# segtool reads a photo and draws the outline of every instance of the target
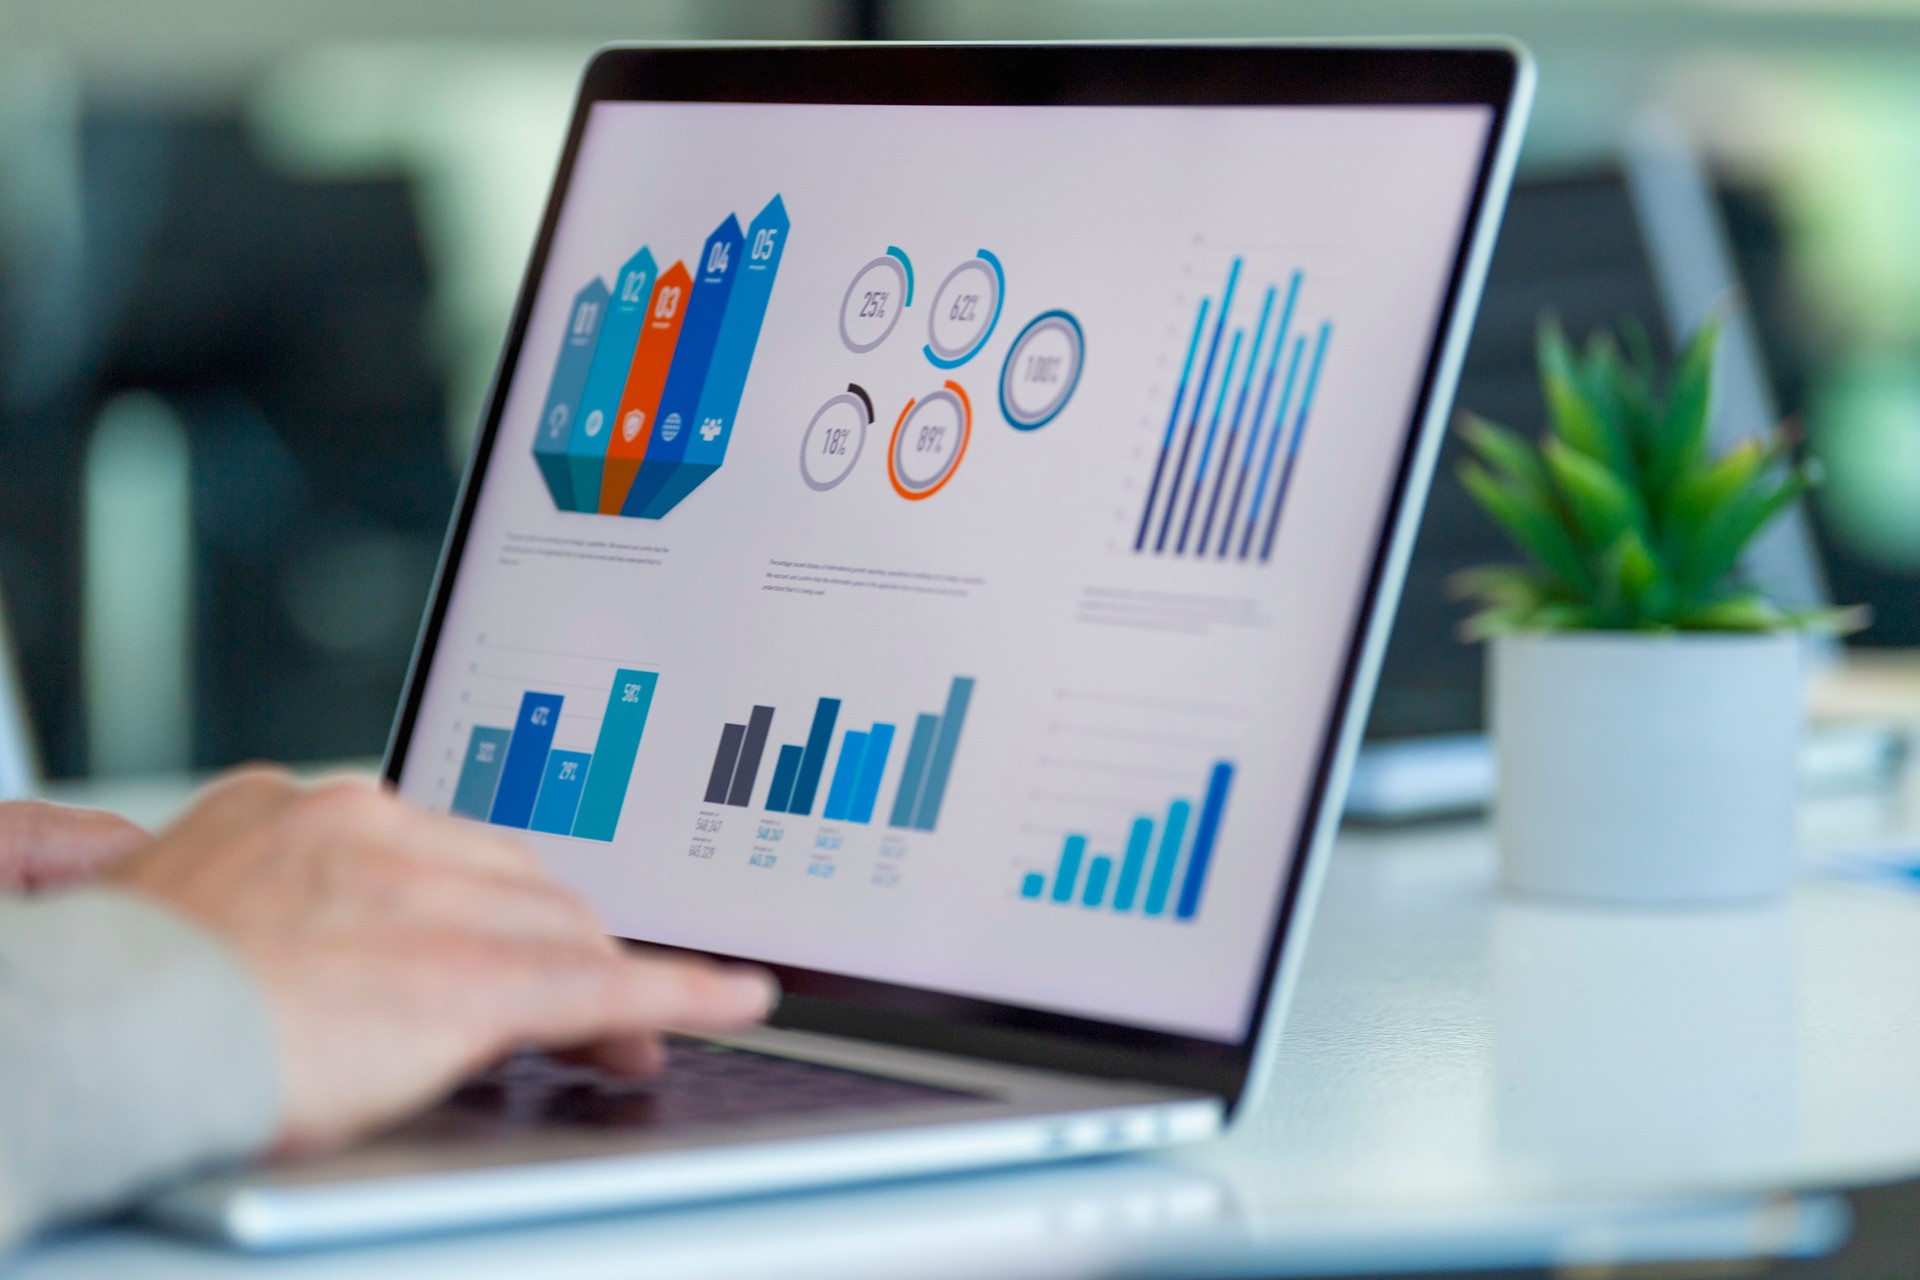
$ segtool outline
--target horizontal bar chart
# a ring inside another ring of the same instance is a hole
[[[1025,872],[1018,887],[1021,898],[1108,912],[1189,921],[1199,915],[1235,772],[1232,762],[1221,760],[1211,765],[1197,810],[1192,798],[1173,798],[1157,818],[1141,814],[1131,820],[1123,847],[1110,851],[1094,850],[1086,833],[1070,832],[1064,836],[1051,877],[1040,871]]]
[[[659,520],[721,467],[726,455],[790,228],[784,201],[776,194],[745,229],[731,212],[708,237],[691,269],[681,260],[661,269],[651,247],[640,247],[615,273],[613,289],[597,278],[575,295],[535,436],[533,454],[556,506],[561,510]]]
[[[1133,551],[1142,554],[1240,562],[1269,561],[1317,393],[1332,333],[1331,320],[1309,325],[1296,324],[1304,273],[1294,269],[1284,281],[1261,288],[1256,303],[1242,287],[1244,259],[1234,257],[1219,291],[1198,301],[1144,501],[1134,528]]]
[[[814,703],[804,741],[779,745],[761,806],[768,812],[810,817],[817,810],[824,821],[873,824],[900,728],[893,722],[881,721],[839,731],[837,753],[833,748],[844,705],[841,698],[821,697]],[[942,711],[917,715],[888,813],[891,827],[924,831],[935,831],[952,777],[974,688],[972,677],[953,677]],[[723,724],[708,773],[703,802],[712,806],[751,807],[764,753],[778,711],[772,706],[755,706],[745,721]]]
[[[621,668],[614,674],[592,752],[558,748],[554,745],[566,701],[563,695],[531,690],[523,693],[513,727],[478,725],[472,727],[450,810],[455,814],[501,826],[607,842],[615,837],[657,684],[658,673]]]

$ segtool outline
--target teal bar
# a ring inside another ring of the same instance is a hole
[[[610,294],[604,282],[597,278],[577,293],[570,308],[566,334],[554,369],[534,445],[534,455],[556,505],[560,510],[574,510],[575,498],[567,454],[575,429],[577,415]]]
[[[1057,903],[1069,902],[1073,898],[1081,860],[1087,845],[1086,836],[1071,833],[1065,839],[1059,861],[1051,894],[1052,900]]]
[[[620,268],[585,381],[573,433],[566,450],[576,511],[597,513],[608,445],[658,271],[651,252],[644,246]]]
[[[889,824],[895,827],[909,827],[913,825],[913,818],[927,763],[939,725],[939,717],[922,712],[916,720]]]
[[[869,737],[865,732],[848,730],[843,734],[842,745],[830,786],[822,817],[828,820],[843,820],[847,818]]]
[[[1021,890],[1022,897],[1028,899],[1037,899],[1041,897],[1045,887],[1045,877],[1039,872],[1029,872],[1023,879]]]
[[[572,834],[582,838],[609,842],[614,838],[657,684],[657,673],[625,669],[616,671]]]
[[[567,836],[573,829],[591,759],[588,753],[554,750],[549,753],[538,795],[529,826],[531,830]]]
[[[1159,915],[1164,913],[1192,807],[1189,801],[1182,799],[1173,802],[1169,807],[1162,838],[1144,906],[1146,915]]]
[[[1150,845],[1153,829],[1153,822],[1145,817],[1137,817],[1131,825],[1127,846],[1112,904],[1114,910],[1124,912],[1132,909]]]
[[[767,810],[775,812],[787,812],[790,806],[796,780],[800,770],[803,749],[796,745],[783,745],[779,753],[766,805]]]
[[[924,787],[918,804],[914,825],[918,829],[929,831],[935,830],[975,682],[971,677],[955,677],[951,682],[948,701],[941,717],[939,731],[929,763]]]
[[[474,726],[451,806],[451,813],[483,821],[487,820],[506,755],[511,734],[507,729],[484,726]]]
[[[1091,862],[1082,901],[1083,905],[1089,907],[1099,907],[1103,903],[1108,880],[1112,870],[1112,859],[1107,856],[1097,856]]]

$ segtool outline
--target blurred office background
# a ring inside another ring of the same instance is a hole
[[[253,757],[311,760],[376,755],[383,744],[446,517],[539,212],[579,67],[593,46],[611,39],[1316,37],[1514,34],[1535,49],[1543,74],[1525,173],[1562,193],[1537,199],[1517,271],[1576,291],[1570,322],[1646,313],[1654,301],[1595,246],[1616,235],[1604,190],[1624,136],[1651,106],[1682,122],[1699,146],[1760,338],[1775,403],[1831,477],[1813,514],[1834,597],[1873,605],[1876,623],[1854,643],[1880,649],[1920,644],[1920,75],[1920,0],[542,0],[286,0],[0,0],[0,588],[48,772],[55,777],[213,767]],[[1462,402],[1528,426],[1527,359],[1508,322],[1500,352],[1484,343]],[[1452,615],[1442,606],[1409,612],[1407,632],[1460,668],[1478,661],[1451,638]],[[1447,729],[1458,708],[1435,709],[1430,728]]]

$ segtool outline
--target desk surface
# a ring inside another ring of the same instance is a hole
[[[1460,1223],[1515,1207],[1881,1178],[1920,1172],[1920,896],[1822,876],[1820,858],[1831,849],[1885,847],[1920,829],[1920,785],[1910,778],[1891,794],[1810,804],[1805,815],[1806,874],[1782,903],[1759,909],[1657,912],[1572,909],[1500,899],[1486,829],[1476,823],[1403,832],[1347,831],[1334,858],[1272,1090],[1225,1141],[1175,1155],[657,1214],[259,1263],[124,1228],[89,1232],[40,1247],[15,1268],[34,1280],[133,1273],[191,1276],[394,1273],[492,1275],[621,1273],[644,1257],[649,1275],[1101,1274],[1119,1259],[1201,1247],[1229,1232],[1281,1241],[1358,1231],[1379,1215]]]

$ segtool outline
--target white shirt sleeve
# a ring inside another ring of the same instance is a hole
[[[271,1140],[280,1116],[279,1074],[270,1012],[258,987],[223,942],[162,907],[127,892],[90,887],[29,897],[0,897],[0,1252],[39,1227],[111,1209],[174,1175],[256,1154]]]

